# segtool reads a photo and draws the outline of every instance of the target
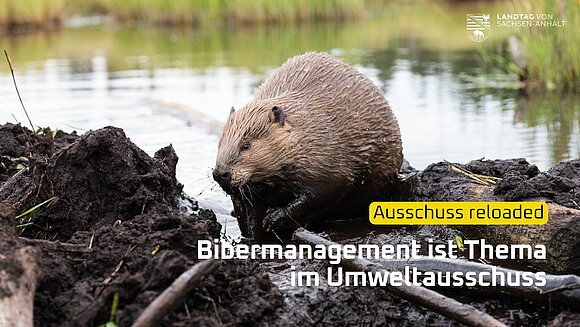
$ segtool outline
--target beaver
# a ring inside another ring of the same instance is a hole
[[[356,69],[325,53],[310,52],[290,58],[261,85],[252,101],[237,111],[232,108],[220,138],[213,178],[231,196],[242,235],[248,239],[262,240],[269,231],[291,230],[322,217],[364,215],[368,214],[368,205],[391,183],[395,181],[403,160],[401,136],[398,123],[380,89]]]

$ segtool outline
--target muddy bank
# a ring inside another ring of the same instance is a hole
[[[198,240],[220,238],[220,227],[213,212],[197,207],[195,201],[182,194],[182,185],[174,178],[178,157],[170,146],[163,148],[152,158],[132,143],[120,129],[109,127],[79,135],[47,131],[33,133],[18,125],[0,125],[0,200],[9,204],[0,208],[3,221],[2,235],[22,245],[35,240],[59,241],[78,246],[73,250],[47,248],[37,244],[41,273],[34,301],[34,320],[36,326],[96,326],[112,319],[120,326],[129,326],[147,305],[172,283],[174,279],[197,262],[196,245]],[[315,260],[283,262],[231,261],[226,259],[216,272],[190,293],[184,305],[175,310],[162,321],[163,326],[199,326],[242,325],[283,326],[388,325],[392,326],[437,325],[459,325],[444,317],[400,299],[380,288],[362,287],[294,287],[289,284],[289,268],[293,265],[302,270],[326,271],[326,263]],[[454,297],[492,315],[508,325],[546,326],[559,314],[558,321],[574,321],[575,315],[553,305],[537,306],[522,301],[477,297],[452,290],[445,290]],[[516,159],[506,170],[501,162],[473,162],[467,165],[481,173],[522,178],[535,187],[542,185],[540,177],[550,181],[550,187],[535,190],[567,205],[576,201],[575,188],[562,187],[577,182],[578,175],[564,165],[547,175]],[[358,237],[343,237],[341,243],[402,243],[430,238],[442,242],[455,237],[460,232],[446,227],[424,227],[365,232]],[[464,177],[448,174],[438,163],[412,178],[419,188],[417,198],[438,199],[432,183],[445,183],[452,197],[461,195]],[[18,268],[15,263],[1,261],[0,269]],[[16,216],[42,203],[46,203],[16,220]],[[110,313],[116,297],[119,303],[112,318]]]
[[[35,326],[95,326],[109,321],[114,296],[118,294],[119,304],[114,319],[122,326],[128,326],[148,304],[178,276],[196,262],[196,240],[219,238],[220,228],[212,212],[200,208],[187,215],[178,208],[185,200],[181,193],[182,187],[175,178],[176,155],[170,146],[160,150],[153,159],[128,140],[122,130],[110,127],[79,136],[62,132],[34,134],[19,126],[8,124],[0,127],[1,183],[0,200],[11,204],[14,212],[5,214],[13,226],[33,223],[13,230],[23,237],[59,241],[87,246],[86,252],[54,251],[43,249],[40,262],[42,272],[35,298]],[[252,322],[268,323],[279,319],[274,313],[283,303],[283,296],[264,273],[251,262],[226,261],[217,272],[191,294],[185,305],[165,318],[163,325],[183,323],[194,325],[248,324]],[[52,197],[56,199],[17,221],[14,213],[21,213]],[[197,205],[190,199],[192,210]]]
[[[540,172],[537,166],[529,163],[523,158],[518,159],[498,160],[475,160],[463,165],[457,163],[456,165],[476,174],[496,177],[501,179],[493,188],[493,194],[501,197],[506,201],[517,201],[542,197],[564,206],[580,210],[580,159],[562,162],[555,165],[545,172]],[[420,201],[442,201],[452,199],[459,201],[469,201],[467,189],[474,181],[449,169],[449,163],[441,162],[429,166],[417,176],[418,183],[415,200]]]

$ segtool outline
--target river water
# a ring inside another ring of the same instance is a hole
[[[199,200],[201,205],[214,210],[230,235],[238,236],[237,226],[230,215],[230,201],[211,178],[220,131],[231,107],[240,108],[252,98],[252,94],[263,80],[289,57],[308,51],[327,51],[356,67],[380,86],[393,109],[401,127],[405,156],[415,168],[421,169],[432,163],[444,160],[463,162],[484,157],[490,159],[524,157],[544,170],[558,161],[579,157],[580,151],[580,97],[573,94],[533,93],[524,98],[517,90],[517,81],[513,76],[484,69],[485,63],[480,54],[483,48],[500,45],[501,35],[480,44],[472,43],[465,34],[465,8],[397,6],[384,16],[347,24],[318,24],[310,26],[203,30],[184,30],[118,26],[102,21],[97,25],[90,25],[94,20],[73,22],[68,28],[54,33],[0,38],[2,45],[11,55],[23,100],[35,125],[81,132],[109,125],[121,127],[134,142],[150,154],[168,144],[173,144],[179,157],[178,178],[185,186],[185,191]],[[13,87],[7,64],[0,64],[0,122],[26,121]]]

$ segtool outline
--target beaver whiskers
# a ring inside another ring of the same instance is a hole
[[[213,177],[231,197],[243,236],[260,240],[277,232],[288,231],[324,216],[340,219],[367,214],[369,202],[380,200],[381,192],[395,181],[402,162],[402,146],[398,124],[381,90],[357,70],[324,53],[308,53],[290,59],[283,65],[260,87],[252,101],[238,111],[231,110],[220,139]]]

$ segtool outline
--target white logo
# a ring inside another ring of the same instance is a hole
[[[470,39],[475,42],[482,42],[488,38],[490,33],[490,15],[478,14],[466,14],[466,22],[467,34]]]

